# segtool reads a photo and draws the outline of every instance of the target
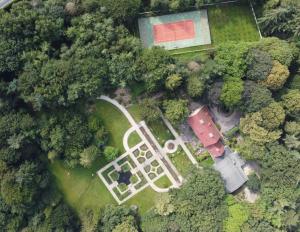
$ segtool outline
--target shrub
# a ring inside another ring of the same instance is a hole
[[[130,177],[130,180],[131,184],[134,184],[138,182],[138,179],[136,175],[134,175]]]
[[[248,186],[250,190],[254,192],[258,192],[260,191],[260,187],[261,187],[260,181],[258,177],[254,172],[253,174],[251,174],[248,178],[247,186]]]

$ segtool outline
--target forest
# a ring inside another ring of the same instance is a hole
[[[4,9],[0,9],[0,214],[0,231],[64,231],[143,232],[237,231],[250,232],[299,231],[300,225],[300,2],[296,0],[252,0],[263,38],[253,42],[236,41],[223,43],[196,58],[201,67],[194,71],[188,68],[187,63],[161,47],[143,48],[137,34],[137,19],[144,11],[178,12],[200,8],[207,4],[221,2],[217,0],[83,0],[79,1],[61,0],[21,0]],[[223,183],[218,173],[211,168],[193,168],[182,187],[158,198],[156,204],[142,215],[136,207],[109,205],[96,212],[88,208],[79,215],[65,200],[48,166],[55,160],[60,160],[70,169],[78,167],[89,168],[99,156],[109,159],[118,155],[118,149],[108,145],[108,132],[102,121],[92,117],[89,108],[101,94],[110,95],[118,88],[127,88],[136,96],[143,120],[150,123],[160,119],[160,109],[165,117],[176,127],[188,118],[189,102],[200,100],[229,112],[236,111],[241,112],[240,124],[228,133],[226,143],[238,151],[245,160],[257,162],[261,170],[259,175],[252,175],[247,184],[250,189],[260,194],[260,198],[253,205],[238,201],[225,192]]]

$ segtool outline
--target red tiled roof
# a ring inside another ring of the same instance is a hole
[[[220,140],[221,140],[221,134],[212,120],[211,116],[207,107],[202,107],[197,110],[189,116],[188,122],[191,127],[205,148],[207,148],[210,153],[215,157],[221,156],[223,154],[224,150],[224,146]]]

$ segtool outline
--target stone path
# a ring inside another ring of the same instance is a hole
[[[176,140],[178,144],[180,144],[184,151],[187,155],[190,160],[194,165],[198,165],[197,161],[196,160],[189,150],[186,146],[182,139],[176,131],[168,120],[161,114],[161,116],[164,122],[175,138],[175,142]]]
[[[117,102],[117,101],[106,96],[102,96],[97,99],[100,99],[109,102],[118,108],[125,116],[128,120],[132,127],[128,129],[124,135],[123,139],[123,143],[126,153],[125,153],[114,161],[108,164],[97,172],[99,176],[105,184],[119,204],[124,202],[145,188],[150,186],[157,192],[167,192],[170,188],[159,188],[153,183],[161,177],[165,175],[170,179],[172,183],[172,187],[179,187],[182,183],[183,178],[181,177],[179,173],[166,154],[166,152],[160,145],[144,121],[137,124],[126,108]],[[128,155],[133,161],[137,167],[137,168],[144,176],[148,183],[140,189],[136,190],[136,189],[131,188],[132,194],[121,201],[116,195],[113,190],[114,185],[108,184],[104,178],[101,173],[105,170],[109,168],[112,164],[117,167],[118,166],[117,162]],[[148,159],[142,164],[138,161],[133,152],[137,149],[144,144],[145,144],[153,156],[148,161]],[[163,169],[163,172],[155,177],[154,179],[150,179],[144,168],[154,160],[156,160]],[[136,131],[142,140],[140,143],[132,148],[129,147],[128,142],[128,138],[132,132]]]

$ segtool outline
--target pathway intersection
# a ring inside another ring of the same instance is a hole
[[[171,188],[179,188],[184,180],[169,158],[167,153],[169,153],[168,149],[162,147],[152,133],[144,121],[137,123],[136,122],[126,108],[117,102],[117,101],[106,96],[102,96],[97,99],[100,99],[109,102],[118,108],[125,116],[131,125],[124,135],[123,140],[123,145],[126,152],[122,155],[99,170],[97,173],[100,178],[118,203],[121,204],[129,199],[150,185],[155,192],[167,192]],[[125,190],[121,189],[117,179],[112,177],[118,174],[115,173],[121,170],[126,168],[125,167],[130,169],[131,174],[135,177],[136,182],[129,184]],[[196,161],[179,136],[168,121],[164,119],[167,126],[175,137],[175,140],[171,140],[166,143],[174,143],[176,147],[180,145],[183,149],[188,151],[187,155],[194,165]],[[161,188],[155,185],[156,180],[166,175],[172,184],[169,188]],[[128,138],[133,132],[137,132],[142,141],[131,148],[128,146]]]

